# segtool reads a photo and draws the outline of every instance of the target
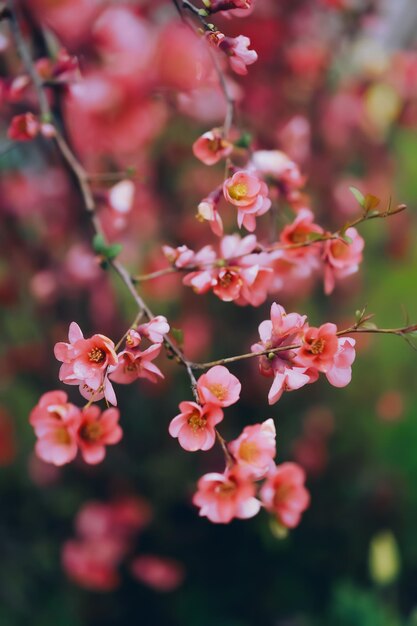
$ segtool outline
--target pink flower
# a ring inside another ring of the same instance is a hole
[[[258,513],[260,508],[260,502],[255,497],[255,486],[253,482],[242,474],[239,469],[236,467],[231,470],[227,471],[223,474],[217,473],[210,473],[201,477],[198,483],[198,489],[193,498],[193,503],[200,508],[199,515],[207,518],[214,523],[228,523],[234,518],[246,519],[252,517]]]
[[[69,329],[69,343],[60,342],[55,345],[54,351],[56,359],[63,363],[60,369],[59,376],[60,380],[68,384],[78,384],[83,380],[88,387],[94,390],[98,390],[103,383],[105,372],[109,366],[116,365],[118,360],[114,348],[114,344],[112,340],[103,335],[97,334],[88,339],[84,339],[83,333],[77,323],[72,322]]]
[[[306,317],[295,313],[286,314],[284,308],[274,302],[271,308],[271,320],[264,321],[259,325],[260,342],[252,346],[252,352],[261,352],[279,347],[282,351],[260,356],[259,367],[262,376],[274,376],[274,381],[270,389],[268,397],[269,404],[273,404],[278,401],[284,391],[297,389],[312,381],[306,367],[300,367],[296,361],[297,349],[289,346],[298,346],[305,330]]]
[[[350,244],[343,239],[329,240],[324,243],[324,247],[323,258],[325,265],[324,283],[325,293],[329,294],[334,290],[336,279],[340,279],[350,275],[358,271],[362,258],[362,253],[364,246],[364,241],[355,228],[348,228],[345,235],[352,240]]]
[[[281,524],[288,528],[293,528],[298,525],[302,513],[308,508],[310,501],[310,497],[308,492],[304,486],[305,480],[305,474],[303,469],[295,463],[288,462],[277,466],[271,471],[261,489],[260,494],[263,503],[267,510],[274,513]]]
[[[127,349],[118,354],[118,365],[109,368],[109,378],[114,382],[121,384],[129,384],[139,378],[145,378],[156,384],[159,378],[164,378],[164,376],[158,367],[152,361],[159,355],[161,348],[161,344],[157,343],[152,345],[144,351],[136,349]]]
[[[197,386],[198,394],[201,402],[205,403],[209,403],[216,406],[227,407],[235,403],[239,400],[241,388],[241,384],[237,377],[230,373],[226,367],[218,365],[211,368],[198,379]]]
[[[203,0],[204,5],[205,5],[210,13],[211,14],[221,11],[225,11],[237,9],[243,9],[243,10],[251,8],[253,0]]]
[[[297,164],[291,160],[289,156],[283,152],[278,150],[260,150],[253,153],[250,164],[254,168],[264,176],[268,176],[272,178],[276,181],[279,192],[291,203],[299,200],[300,196],[299,189],[303,187],[306,179],[301,173]]]
[[[44,461],[59,466],[70,462],[77,456],[77,447],[76,432],[81,420],[81,413],[78,407],[67,402],[67,394],[60,391],[53,391],[44,394],[31,412],[29,420],[34,429],[38,440],[35,447],[35,451],[38,457]]]
[[[116,588],[119,584],[119,576],[116,568],[123,555],[123,548],[118,540],[115,540],[110,537],[102,537],[98,538],[90,538],[87,540],[69,540],[64,543],[62,551],[62,564],[63,568],[69,577],[82,587],[89,589],[100,591],[110,591]]]
[[[231,154],[233,150],[233,146],[231,143],[224,139],[220,130],[215,128],[205,133],[194,142],[193,147],[193,152],[196,157],[206,165],[212,165]]]
[[[161,592],[170,592],[177,588],[182,584],[185,575],[183,566],[177,561],[163,557],[151,555],[141,555],[133,560],[131,567],[132,574],[136,579],[154,589]]]
[[[10,125],[7,132],[8,137],[13,140],[24,141],[31,141],[39,132],[41,126],[36,116],[29,112],[24,114],[14,116],[11,121]]]
[[[215,431],[215,426],[223,420],[223,411],[217,406],[206,404],[201,406],[195,402],[184,401],[180,403],[179,407],[181,412],[171,422],[169,428],[169,434],[173,437],[178,439],[181,446],[187,451],[208,450],[214,446],[216,436]]]
[[[284,227],[280,235],[280,243],[289,246],[296,244],[302,244],[313,241],[311,236],[319,236],[324,233],[323,229],[318,225],[314,223],[314,216],[310,209],[304,208],[299,211],[294,221],[290,224]],[[321,250],[321,244],[311,244],[304,247],[300,247],[285,251],[288,256],[293,257],[302,257],[304,263],[309,257],[314,256],[316,259]],[[314,266],[317,267],[317,261]]]
[[[247,66],[256,62],[258,58],[256,51],[248,49],[251,43],[249,38],[242,35],[240,35],[234,38],[223,36],[221,39],[219,36],[217,44],[220,49],[224,51],[229,58],[230,64],[233,71],[240,75],[247,75]]]
[[[196,254],[185,245],[176,248],[173,248],[169,246],[163,246],[162,250],[165,256],[169,262],[179,268],[181,268],[192,264],[194,260],[195,255]]]
[[[209,196],[199,203],[198,208],[197,219],[200,221],[208,221],[211,229],[214,234],[220,237],[223,235],[223,222],[221,217],[217,209],[217,203],[215,199]]]
[[[353,338],[348,337],[338,338],[338,350],[334,358],[333,365],[325,373],[328,380],[334,387],[343,387],[349,384],[351,380],[352,371],[351,366],[355,359],[356,354],[354,346],[356,342]]]
[[[247,171],[241,170],[234,174],[231,178],[226,179],[223,186],[223,192],[227,201],[238,207],[238,223],[239,227],[245,226],[245,228],[251,232],[255,230],[256,224],[256,217],[262,215],[268,211],[271,205],[271,201],[268,197],[268,186],[256,176]]]
[[[86,463],[93,464],[101,463],[105,456],[105,446],[118,443],[121,439],[123,434],[122,430],[118,424],[119,418],[119,411],[114,408],[107,409],[102,413],[96,405],[91,405],[83,410],[81,416],[81,422],[78,429],[77,437],[82,456]]]
[[[265,476],[270,469],[275,466],[273,460],[276,454],[276,432],[274,423],[272,419],[268,419],[263,423],[245,427],[241,435],[229,444],[229,448],[234,458],[242,470],[254,479],[259,479]]]
[[[337,328],[335,324],[327,323],[318,328],[312,327],[307,328],[302,339],[302,345],[297,355],[297,362],[304,366],[314,368],[321,372],[327,372],[333,367],[336,354],[339,349],[339,341],[337,335]]]
[[[170,327],[165,316],[160,315],[155,317],[147,323],[143,324],[138,327],[138,331],[150,340],[153,344],[158,344],[162,343],[166,334],[169,333]]]

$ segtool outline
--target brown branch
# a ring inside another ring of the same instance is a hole
[[[190,367],[194,370],[205,370],[218,365],[222,365],[252,358],[294,350],[301,348],[303,344],[299,343],[290,345],[273,348],[258,352],[252,352],[203,363],[190,363]],[[337,332],[337,336],[344,336],[357,333],[383,334],[387,334],[399,336],[405,336],[417,331],[417,324],[399,328],[387,329],[383,328],[359,326],[355,324],[351,327]]]

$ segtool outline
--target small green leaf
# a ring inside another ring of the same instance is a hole
[[[252,142],[252,135],[248,132],[243,132],[241,135],[234,144],[236,147],[245,149],[249,148]]]
[[[117,243],[113,244],[107,244],[102,234],[96,234],[93,239],[93,248],[96,253],[102,256],[104,261],[110,261],[116,258],[120,253],[122,249],[122,245]]]
[[[346,244],[351,245],[353,243],[353,239],[345,234],[342,237],[342,239]]]
[[[349,189],[354,196],[357,201],[362,208],[365,208],[365,197],[360,190],[350,185]]]
[[[177,344],[181,347],[183,346],[184,338],[184,333],[182,329],[180,329],[172,327],[171,329],[171,333],[175,340]]]
[[[105,253],[102,255],[105,256],[108,260],[112,260],[114,259],[119,255],[122,250],[122,245],[118,243],[107,246]]]
[[[96,234],[93,239],[93,243],[92,243],[94,251],[98,254],[103,254],[107,246],[103,236],[100,234]]]

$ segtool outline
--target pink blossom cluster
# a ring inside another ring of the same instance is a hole
[[[44,394],[31,412],[30,422],[34,429],[37,439],[35,450],[38,457],[44,461],[58,466],[74,461],[79,449],[85,462],[95,465],[104,459],[106,446],[118,443],[122,437],[122,430],[119,425],[119,411],[115,408],[108,408],[102,412],[94,402],[104,398],[108,404],[116,405],[117,401],[111,381],[122,384],[128,384],[140,378],[145,378],[154,383],[164,376],[153,361],[159,354],[165,334],[169,332],[169,326],[165,317],[157,316],[148,322],[128,331],[125,338],[125,348],[117,353],[113,341],[104,335],[96,334],[86,340],[78,324],[72,322],[69,329],[69,343],[60,342],[55,345],[55,357],[62,362],[59,374],[60,381],[70,385],[78,385],[81,395],[89,401],[82,409],[69,402],[67,394],[62,391],[51,391]],[[139,348],[144,337],[150,342],[150,346],[143,350]]]
[[[208,473],[199,480],[197,491],[193,498],[193,503],[200,508],[200,515],[215,523],[229,523],[233,518],[245,519],[250,518],[257,514],[262,506],[275,517],[280,525],[287,528],[294,528],[299,522],[302,514],[309,505],[310,497],[304,485],[305,475],[301,467],[293,463],[285,463],[276,466],[273,460],[276,454],[275,433],[275,425],[271,418],[262,423],[245,427],[240,436],[229,444],[229,450],[234,463],[222,473]],[[257,482],[264,481],[260,487]]]
[[[262,502],[267,509],[275,514],[281,525],[291,528],[298,524],[301,514],[308,506],[309,496],[304,487],[304,473],[297,465],[289,463],[275,467],[274,458],[276,454],[275,427],[273,420],[269,419],[262,423],[246,427],[238,438],[228,444],[228,452],[231,462],[223,474],[211,473],[205,475],[198,481],[198,489],[193,498],[193,503],[200,508],[200,515],[216,523],[228,523],[234,518],[246,519],[254,516],[259,512]],[[170,423],[169,432],[172,437],[178,438],[180,444],[185,450],[193,452],[199,450],[206,451],[212,448],[218,434],[216,427],[224,418],[223,409],[237,402],[240,396],[241,382],[223,366],[214,366],[198,379],[196,390],[198,402],[185,401],[180,403],[180,412]],[[257,488],[256,481],[264,480],[260,493],[260,501],[256,496]]]
[[[117,400],[111,381],[121,384],[128,384],[139,378],[145,378],[153,382],[157,382],[158,378],[163,378],[163,374],[153,362],[160,352],[164,335],[169,332],[169,326],[164,316],[157,316],[147,323],[141,325],[136,329],[130,329],[126,335],[125,348],[117,354],[113,341],[104,335],[96,334],[86,340],[78,324],[72,322],[69,329],[69,343],[61,342],[57,343],[54,350],[56,358],[62,362],[59,374],[60,381],[70,385],[78,385],[81,395],[91,401],[98,401],[104,397],[110,404],[117,405]],[[152,345],[141,351],[142,337],[150,341]]]
[[[85,462],[91,464],[98,464],[105,458],[106,446],[118,443],[122,437],[122,430],[119,425],[119,411],[115,408],[110,408],[102,412],[97,405],[91,405],[81,409],[68,401],[67,393],[61,391],[51,391],[42,395],[38,403],[31,412],[29,420],[37,437],[35,451],[38,457],[44,461],[59,466],[70,462],[74,460],[79,449]]]
[[[98,591],[111,591],[117,588],[121,582],[119,570],[121,563],[127,560],[133,577],[158,591],[171,591],[180,585],[184,577],[184,570],[182,565],[176,561],[159,556],[142,554],[132,557],[133,548],[139,533],[148,526],[152,518],[152,511],[147,502],[135,496],[126,496],[109,502],[89,501],[80,510],[75,519],[76,537],[63,543],[61,556],[63,568],[69,578],[78,585],[87,589]]]
[[[287,313],[278,303],[272,303],[270,319],[262,322],[259,326],[260,341],[252,346],[252,352],[260,354],[259,369],[263,376],[274,378],[268,396],[269,405],[276,403],[285,391],[298,389],[317,380],[320,372],[325,374],[326,378],[335,387],[345,387],[351,380],[352,371],[351,367],[355,357],[355,340],[345,336],[339,337],[335,323],[326,323],[317,328],[308,325],[306,316],[302,316],[297,313]]]
[[[240,397],[241,387],[240,381],[223,366],[214,366],[199,378],[197,385],[198,402],[188,401],[181,402],[179,406],[181,412],[170,422],[169,432],[172,437],[178,438],[180,444],[186,451],[207,450],[213,448],[216,438],[216,425],[222,421],[224,416],[222,409],[236,403]]]
[[[278,244],[265,248],[253,234],[240,238],[238,234],[224,236],[220,241],[218,254],[211,245],[206,245],[196,253],[184,245],[175,249],[168,246],[163,247],[164,254],[169,262],[180,271],[188,271],[183,280],[183,284],[191,287],[198,295],[211,291],[223,301],[233,301],[239,305],[247,305],[258,306],[266,300],[269,294],[275,294],[284,290],[288,282],[295,284],[317,275],[323,274],[326,295],[332,292],[336,282],[358,271],[362,258],[363,240],[354,228],[349,228],[346,233],[349,240],[338,238],[304,244],[310,241],[310,237],[325,237],[325,231],[313,221],[313,214],[307,208],[300,211],[293,223],[287,226],[282,230]]]

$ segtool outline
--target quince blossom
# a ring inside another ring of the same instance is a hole
[[[77,443],[77,430],[81,417],[80,409],[67,401],[67,393],[60,391],[52,391],[43,394],[30,414],[29,421],[33,428],[38,439],[35,448],[36,455],[44,461],[59,466],[70,462],[76,457],[78,448]]]
[[[59,378],[62,382],[72,385],[76,384],[80,385],[80,391],[83,396],[89,398],[93,397],[97,400],[104,396],[113,404],[116,403],[113,390],[106,376],[107,369],[117,364],[118,358],[115,352],[113,341],[104,335],[96,334],[86,340],[78,324],[71,322],[69,329],[69,343],[60,342],[55,345],[54,351],[56,359],[62,362],[59,374]]]
[[[278,401],[284,391],[298,389],[308,383],[310,379],[306,367],[298,366],[295,361],[297,351],[293,346],[299,343],[306,325],[306,316],[302,316],[297,313],[287,314],[282,306],[275,303],[271,306],[271,319],[263,322],[259,325],[259,331],[261,342],[252,346],[252,352],[260,352],[276,348],[282,349],[282,351],[260,356],[259,368],[262,375],[274,377],[274,381],[269,392],[268,399],[270,405]]]
[[[226,367],[222,366],[214,366],[199,378],[197,384],[197,391],[201,402],[221,407],[227,407],[235,403],[239,400],[241,388],[241,384],[237,377],[230,373]]]
[[[140,378],[145,378],[156,384],[159,378],[164,378],[164,376],[158,367],[152,361],[159,355],[161,348],[161,343],[152,344],[152,345],[143,351],[136,349],[127,348],[118,355],[118,362],[116,366],[109,368],[109,377],[111,381],[121,384],[129,384]]]
[[[261,505],[259,501],[255,496],[255,486],[253,482],[241,473],[237,466],[223,474],[217,473],[209,473],[201,477],[198,482],[197,491],[194,495],[193,499],[193,503],[200,508],[199,515],[207,518],[214,523],[228,523],[234,518],[247,519],[256,515],[259,511]]]
[[[296,464],[287,462],[277,466],[270,472],[260,491],[260,496],[266,509],[276,515],[278,520],[284,527],[293,528],[298,525],[302,513],[308,508],[310,501],[310,497],[309,493],[304,486],[305,478],[304,470]]]
[[[326,295],[331,294],[335,286],[336,280],[346,277],[358,271],[362,258],[362,253],[364,246],[364,241],[355,228],[348,228],[345,234],[351,241],[350,243],[343,239],[329,240],[324,243],[323,260],[325,265],[324,274],[324,286]]]
[[[274,423],[271,418],[261,424],[257,424],[245,427],[240,436],[235,440],[229,443],[229,449],[238,464],[240,469],[256,480],[264,477],[275,465],[273,460],[276,454],[276,432]]]
[[[105,456],[105,446],[116,444],[121,440],[123,433],[118,423],[120,415],[118,410],[114,408],[107,409],[102,413],[97,405],[92,405],[83,409],[81,416],[81,421],[77,433],[77,438],[81,453],[85,462],[89,464],[96,464],[101,462]]]
[[[221,408],[212,404],[205,404],[201,406],[195,402],[184,401],[180,403],[179,407],[181,412],[171,421],[169,428],[169,434],[173,437],[178,439],[181,446],[187,451],[208,450],[214,446],[216,435],[215,426],[223,420],[223,412]]]
[[[224,181],[223,192],[226,200],[238,208],[238,224],[240,228],[244,226],[248,231],[253,232],[256,227],[256,217],[260,216],[267,212],[271,206],[271,201],[268,197],[268,188],[266,184],[255,175],[248,171],[240,170]]]
[[[193,147],[193,152],[196,157],[206,165],[212,165],[218,162],[223,158],[229,156],[233,150],[233,145],[224,138],[220,130],[215,128],[205,133],[194,142]]]

